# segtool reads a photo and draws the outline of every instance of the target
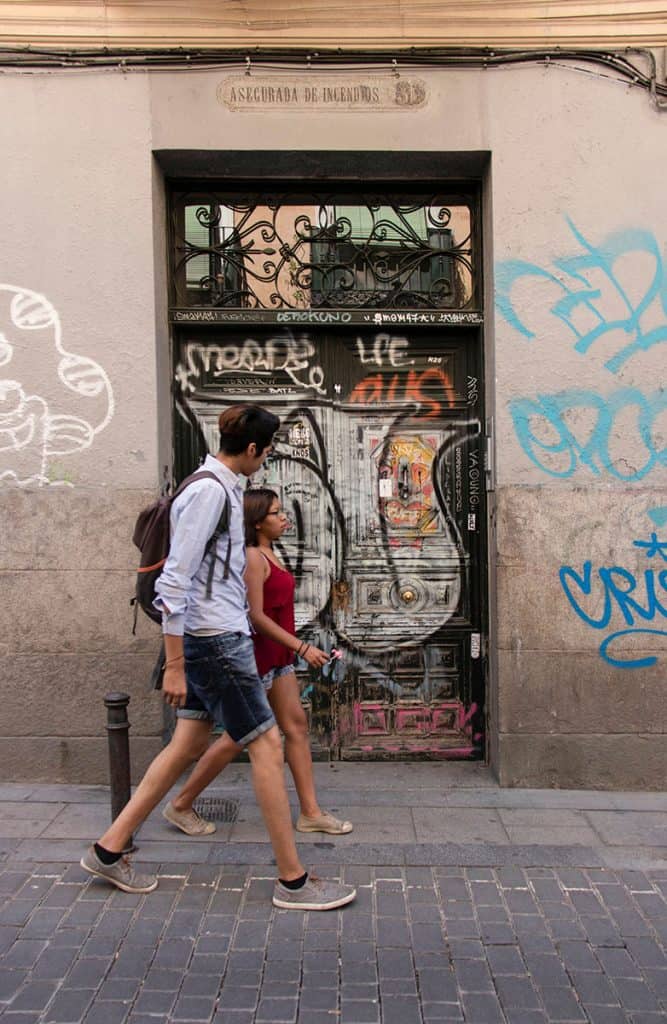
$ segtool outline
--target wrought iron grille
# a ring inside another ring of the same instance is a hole
[[[433,310],[474,311],[479,309],[478,220],[471,195],[426,195],[366,196],[339,194],[249,194],[195,191],[174,193],[172,207],[172,306],[177,309],[203,309],[263,311],[300,310]]]

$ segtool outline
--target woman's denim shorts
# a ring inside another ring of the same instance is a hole
[[[211,636],[184,635],[184,647],[187,689],[186,704],[176,713],[179,717],[211,721],[216,725],[223,724],[230,737],[241,746],[245,746],[275,725],[275,719],[267,698],[264,686],[257,672],[252,638],[238,631]]]
[[[294,672],[294,663],[280,667],[271,669],[261,677],[261,681],[267,693],[271,690],[274,681],[285,675],[290,674]]]

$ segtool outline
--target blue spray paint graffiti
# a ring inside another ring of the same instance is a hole
[[[612,373],[618,373],[633,356],[667,340],[667,276],[659,245],[651,232],[639,229],[618,231],[607,236],[598,247],[591,245],[568,217],[567,222],[582,251],[574,255],[553,261],[555,273],[532,263],[520,260],[505,261],[498,266],[496,273],[498,310],[511,326],[529,340],[536,335],[516,311],[511,291],[518,280],[528,277],[543,279],[555,285],[558,295],[547,311],[564,324],[575,340],[574,351],[585,355],[599,339],[612,334],[625,335],[630,339],[604,365]],[[618,269],[619,262],[628,255],[648,257],[653,269],[638,298],[633,298],[622,282]],[[586,321],[590,326],[583,328],[578,321]],[[655,325],[656,316],[665,322]]]
[[[535,398],[524,398],[511,401],[509,407],[517,437],[526,455],[543,472],[558,478],[569,478],[582,466],[596,476],[604,472],[621,481],[640,481],[656,467],[667,466],[667,448],[661,446],[659,417],[667,410],[667,390],[647,395],[637,388],[624,388],[603,397],[593,391],[574,389],[551,395],[539,395]],[[632,461],[626,459],[621,451],[613,451],[615,427],[632,453]],[[584,415],[571,415],[578,411]],[[656,519],[656,525],[663,525]]]
[[[577,355],[613,350],[603,365],[609,373],[618,374],[633,357],[667,341],[667,274],[660,247],[652,232],[636,228],[609,233],[598,246],[591,244],[570,219],[566,220],[580,251],[553,261],[552,269],[522,260],[503,261],[496,270],[498,312],[524,339],[533,340],[538,332],[528,323],[529,311],[551,319],[551,324],[572,338]],[[508,404],[517,438],[528,459],[550,477],[568,479],[581,469],[595,476],[604,475],[625,482],[637,482],[667,465],[667,448],[664,444],[664,415],[667,410],[667,390],[663,387],[649,394],[636,387],[624,387],[605,395],[577,388],[513,400]],[[637,579],[631,571],[618,566],[598,568],[594,575],[592,561],[586,561],[580,574],[571,566],[562,566],[558,575],[566,598],[580,619],[596,630],[608,630],[614,611],[620,612],[626,627],[610,633],[599,646],[600,655],[608,664],[625,669],[651,667],[658,657],[625,655],[619,644],[625,636],[667,636],[667,631],[642,625],[667,617],[667,570],[648,569]],[[653,533],[649,542],[633,541],[650,558],[667,559],[667,545]],[[667,505],[647,510],[657,528],[667,527]],[[533,283],[525,313],[517,310],[518,295],[526,296],[519,282]]]
[[[628,628],[611,632],[599,646],[600,656],[610,665],[624,669],[633,669],[653,666],[657,661],[657,655],[640,657],[613,655],[609,648],[615,641],[627,636],[651,635],[667,637],[667,630],[636,626],[640,622],[653,623],[662,618],[667,619],[667,570],[653,567],[644,570],[642,583],[631,571],[618,566],[598,568],[594,577],[592,563],[589,559],[580,573],[571,566],[562,566],[559,572],[560,583],[571,606],[582,621],[595,630],[607,630],[615,611],[619,611]],[[656,533],[652,533],[648,541],[634,540],[633,545],[644,550],[647,559],[660,559],[667,564],[667,541],[659,541]],[[595,613],[586,610],[586,598],[590,609],[598,609]]]

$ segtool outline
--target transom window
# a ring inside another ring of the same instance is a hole
[[[381,196],[281,194],[280,200],[269,195],[195,191],[174,193],[172,205],[172,307],[176,310],[208,309],[257,311],[306,310],[429,310],[474,311],[480,309],[478,219],[473,197],[462,194]]]

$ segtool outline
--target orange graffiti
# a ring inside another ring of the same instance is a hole
[[[454,404],[454,390],[448,375],[440,367],[430,367],[422,371],[409,370],[406,378],[395,372],[390,378],[381,373],[370,375],[356,385],[350,396],[350,403],[368,405],[411,400],[419,404],[425,418],[435,418],[442,415],[443,405],[450,407]]]

